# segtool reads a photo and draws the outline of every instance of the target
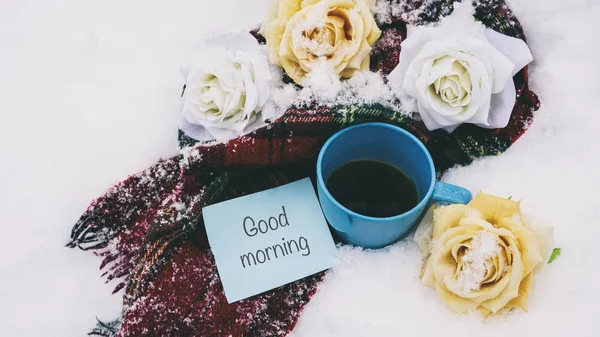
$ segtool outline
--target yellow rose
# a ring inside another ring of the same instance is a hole
[[[266,38],[271,62],[275,65],[282,66],[288,75],[297,83],[302,85],[307,74],[324,61],[342,78],[350,78],[358,70],[368,70],[370,61],[370,52],[373,45],[382,34],[376,24],[370,7],[374,7],[376,0],[274,0],[261,29],[261,34]]]
[[[425,264],[421,279],[422,283],[435,289],[447,305],[457,314],[465,313],[473,309],[479,310],[484,316],[515,307],[527,310],[527,300],[531,289],[533,272],[546,263],[553,248],[553,233],[551,228],[540,221],[521,214],[519,202],[480,193],[467,205],[432,206],[427,213],[416,231],[414,238],[423,251],[430,254]]]

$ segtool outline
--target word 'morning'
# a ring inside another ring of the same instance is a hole
[[[243,227],[244,231],[247,236],[252,237],[258,234],[259,232],[263,234],[267,233],[270,230],[274,231],[281,227],[285,227],[289,225],[284,205],[282,207],[283,212],[276,218],[272,216],[268,220],[268,222],[264,220],[259,220],[257,225],[254,219],[249,216],[245,217],[243,221]]]
[[[292,239],[287,241],[284,237],[281,244],[275,244],[266,248],[257,250],[255,253],[249,252],[240,256],[241,263],[244,268],[254,265],[262,264],[273,259],[292,254],[296,252],[302,252],[302,256],[306,256],[310,255],[310,248],[307,239],[301,235],[297,241]]]

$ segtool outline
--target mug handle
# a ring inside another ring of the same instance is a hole
[[[454,185],[438,181],[435,185],[432,197],[432,201],[437,202],[441,202],[459,204],[466,204],[471,201],[473,197],[471,192],[464,188]]]

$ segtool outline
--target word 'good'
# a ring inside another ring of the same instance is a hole
[[[285,206],[281,206],[283,211],[277,218],[273,217],[269,217],[268,222],[264,220],[259,220],[257,225],[254,219],[249,216],[245,217],[243,223],[243,227],[245,232],[247,236],[252,237],[258,234],[259,232],[263,234],[267,233],[270,230],[274,231],[281,227],[285,227],[289,226],[289,224],[285,210]]]

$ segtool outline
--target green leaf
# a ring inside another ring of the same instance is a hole
[[[511,200],[512,199],[512,195],[508,197],[508,200]]]
[[[561,255],[561,248],[554,248],[548,262],[548,264],[552,263],[553,261]]]

